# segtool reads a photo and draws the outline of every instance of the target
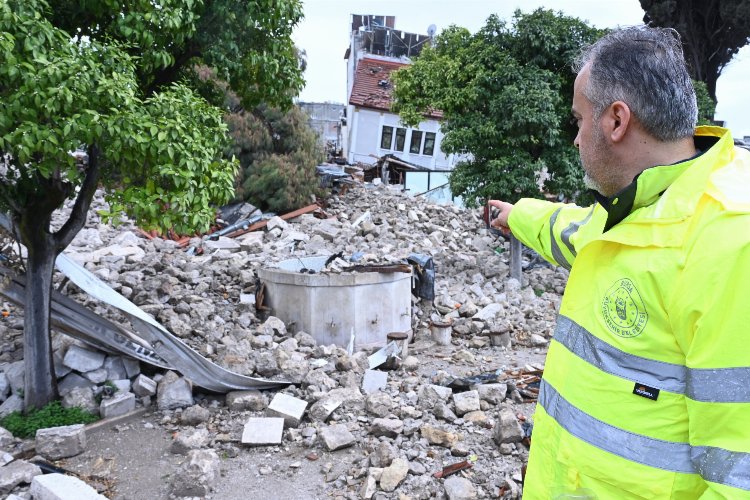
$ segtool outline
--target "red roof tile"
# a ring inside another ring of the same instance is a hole
[[[378,110],[389,111],[392,99],[393,84],[390,79],[391,72],[409,64],[366,58],[359,60],[355,73],[353,86],[349,104]],[[438,119],[443,117],[441,111],[433,111],[427,116]]]

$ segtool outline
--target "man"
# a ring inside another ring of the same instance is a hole
[[[734,147],[729,131],[716,127],[695,127],[697,112],[696,100],[677,35],[671,30],[636,27],[612,32],[584,51],[577,62],[572,111],[580,129],[575,140],[588,185],[596,191],[597,204],[586,208],[525,198],[514,205],[496,200],[489,202],[501,212],[492,225],[509,231],[552,262],[571,270],[553,341],[550,345],[536,413],[533,441],[524,488],[524,499],[579,498],[618,499],[750,498],[750,176],[750,154]]]

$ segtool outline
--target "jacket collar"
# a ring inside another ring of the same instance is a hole
[[[604,228],[605,232],[622,222],[632,213],[642,208],[657,205],[670,205],[673,211],[654,210],[653,218],[682,218],[692,213],[702,190],[697,188],[705,186],[708,175],[718,165],[726,162],[721,160],[728,148],[733,149],[733,142],[729,130],[718,127],[697,127],[694,139],[698,154],[693,157],[671,165],[658,165],[645,169],[635,177],[632,183],[611,197],[605,197],[597,192],[593,192],[597,201],[607,212],[607,218]],[[677,202],[675,207],[669,202]]]

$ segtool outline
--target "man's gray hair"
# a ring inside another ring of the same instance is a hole
[[[658,140],[669,142],[692,136],[697,120],[697,104],[695,92],[686,66],[679,36],[675,30],[666,28],[650,28],[643,25],[614,30],[584,49],[574,62],[573,69],[577,73],[590,63],[590,77],[583,93],[593,104],[595,117],[600,117],[606,108],[615,101],[623,101],[630,107],[631,111],[648,133]]]

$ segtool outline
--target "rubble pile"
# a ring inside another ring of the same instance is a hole
[[[190,244],[203,252],[193,256],[170,241],[142,238],[130,224],[115,228],[98,223],[93,211],[88,224],[66,252],[200,353],[227,369],[246,375],[292,382],[282,391],[234,391],[221,398],[192,389],[188,374],[143,372],[125,357],[106,355],[61,335],[55,335],[55,365],[64,397],[107,417],[143,405],[155,413],[157,423],[175,436],[169,451],[186,458],[172,476],[172,495],[179,497],[207,496],[221,489],[220,465],[259,447],[297,457],[298,461],[315,460],[344,449],[356,449],[359,457],[342,470],[321,459],[321,468],[320,495],[344,498],[519,498],[521,489],[521,469],[528,455],[528,418],[533,411],[534,377],[541,373],[544,351],[552,332],[567,272],[547,265],[527,266],[522,283],[508,277],[507,243],[486,231],[478,211],[432,204],[388,187],[364,185],[330,197],[325,220],[306,215],[287,221],[274,217],[264,229],[235,238],[195,239]],[[341,254],[326,272],[338,272],[355,260],[357,264],[404,263],[413,252],[430,256],[435,264],[435,301],[412,297],[412,340],[407,354],[386,365],[370,366],[370,351],[349,352],[342,346],[318,345],[312,336],[256,307],[257,271],[268,264],[295,257]],[[16,396],[22,371],[22,312],[13,310],[0,324],[0,400]],[[125,324],[124,320],[70,283],[59,283],[65,294],[102,315]],[[451,325],[450,343],[441,345],[432,340],[431,325]]]

